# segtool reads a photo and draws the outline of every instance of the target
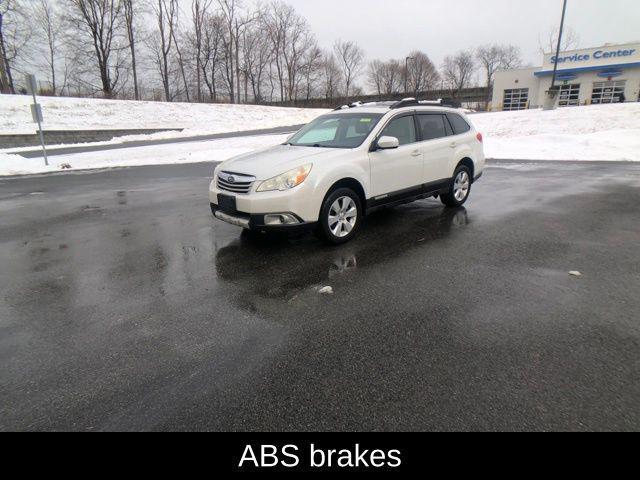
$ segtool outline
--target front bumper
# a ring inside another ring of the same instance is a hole
[[[261,214],[249,214],[241,212],[224,212],[215,204],[211,202],[211,209],[214,216],[217,219],[246,230],[259,231],[285,231],[289,232],[309,229],[315,226],[315,222],[305,222],[298,216],[290,212],[277,212]],[[292,224],[283,224],[277,225],[269,224],[265,221],[265,217],[275,215],[282,215],[284,214],[294,217],[298,223]]]
[[[220,205],[219,195],[235,198],[237,212],[252,216],[263,216],[267,214],[273,214],[286,213],[293,214],[304,223],[317,223],[322,201],[312,182],[308,180],[294,189],[282,192],[278,191],[255,193],[254,186],[249,194],[239,194],[219,189],[215,180],[210,183],[209,194],[210,203],[214,205]],[[224,211],[230,215],[235,216],[236,211]]]

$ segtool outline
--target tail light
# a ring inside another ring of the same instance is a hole
[[[478,133],[476,137],[479,142],[482,143],[483,143],[483,135],[480,133]]]

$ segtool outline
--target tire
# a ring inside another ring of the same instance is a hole
[[[353,239],[356,235],[362,223],[363,217],[363,210],[361,201],[358,195],[352,190],[348,188],[339,188],[328,195],[323,203],[318,224],[316,231],[317,236],[324,241],[332,245],[338,245],[346,243]]]
[[[452,179],[449,191],[445,194],[441,195],[440,199],[445,206],[451,208],[458,208],[464,205],[468,199],[471,192],[472,178],[470,169],[464,165],[460,165],[456,170]]]

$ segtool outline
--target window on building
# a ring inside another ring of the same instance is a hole
[[[528,105],[529,97],[529,88],[524,88],[522,89],[508,89],[504,91],[503,109],[504,111],[521,110],[527,109]]]
[[[559,98],[559,107],[578,106],[579,104],[580,84],[565,84],[560,87]]]
[[[595,82],[593,86],[592,101],[593,104],[600,104],[619,103],[623,97],[626,85],[626,80],[618,81]]]

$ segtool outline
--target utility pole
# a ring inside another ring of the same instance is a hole
[[[560,54],[562,40],[565,20],[566,16],[567,4],[568,0],[563,0],[563,8],[560,26],[559,31],[558,44],[557,42],[556,54],[555,58],[553,76],[552,80],[551,89],[554,90],[555,86],[556,79],[558,66],[558,58]]]
[[[556,100],[559,90],[556,86],[557,72],[559,63],[558,58],[560,54],[562,40],[568,0],[563,0],[563,5],[562,14],[557,45],[556,50],[552,81],[550,89],[547,92],[544,105],[544,110],[554,110],[556,107]]]
[[[405,95],[408,95],[408,81],[409,75],[408,64],[409,60],[415,60],[415,58],[413,57],[408,56],[405,60]]]

